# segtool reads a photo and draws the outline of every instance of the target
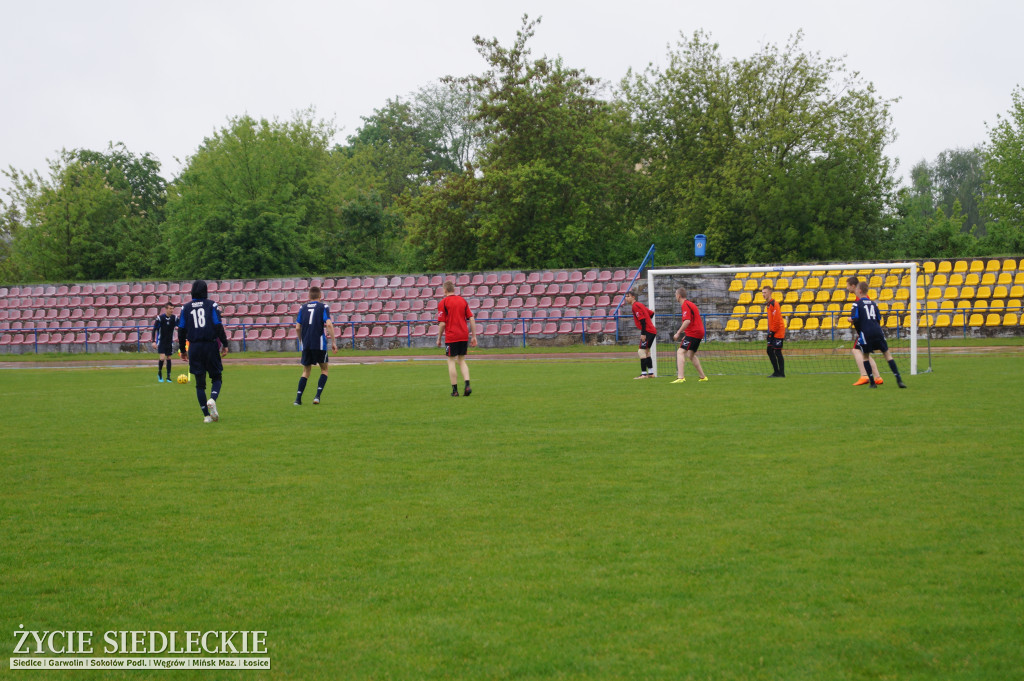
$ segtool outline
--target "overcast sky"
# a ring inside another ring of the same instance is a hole
[[[1012,89],[1024,83],[1024,3],[1019,0],[863,0],[848,3],[835,0],[637,0],[629,1],[523,0],[519,2],[375,0],[360,2],[308,0],[178,0],[171,2],[140,0],[0,0],[0,93],[0,168],[46,171],[46,159],[57,159],[62,148],[106,149],[108,142],[124,142],[133,154],[151,153],[162,162],[162,176],[172,180],[206,137],[240,114],[287,120],[297,110],[314,107],[319,118],[333,120],[340,129],[339,143],[389,98],[405,96],[443,76],[482,72],[484,64],[471,40],[477,34],[511,44],[523,14],[543,17],[532,45],[534,57],[562,55],[567,65],[616,84],[630,67],[641,72],[649,63],[664,64],[669,46],[700,28],[710,33],[726,58],[750,56],[766,43],[782,44],[798,29],[805,31],[804,49],[842,58],[885,98],[901,98],[892,108],[898,139],[887,151],[898,160],[901,178],[918,160],[933,160],[942,150],[985,143],[988,125],[1010,109]]]

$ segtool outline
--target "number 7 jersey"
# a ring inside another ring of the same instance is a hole
[[[303,348],[308,349],[327,350],[328,345],[325,333],[326,323],[331,320],[329,307],[321,301],[309,301],[300,308],[296,322],[300,327],[300,335]]]

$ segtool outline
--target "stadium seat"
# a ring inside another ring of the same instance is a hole
[[[969,322],[968,321],[969,326],[979,327],[984,325],[984,316],[979,313],[975,313],[970,315]]]
[[[957,260],[954,265],[953,270],[956,273],[964,273],[968,272],[968,265],[966,261],[962,260]]]
[[[922,271],[926,274],[933,274],[936,270],[936,263],[933,261],[924,261],[922,264]]]
[[[985,322],[985,326],[999,326],[1001,323],[1001,315],[997,313],[989,313],[986,317]]]
[[[804,320],[799,317],[795,317],[788,320],[787,325],[787,330],[792,331],[797,331],[803,329]]]
[[[952,271],[952,266],[951,262],[947,260],[943,260],[938,263],[936,272],[945,274]]]
[[[730,283],[728,290],[730,292],[737,292],[743,290],[743,281],[738,279],[733,279]]]
[[[987,286],[979,286],[976,292],[975,298],[980,298],[987,299],[992,296],[991,289]]]
[[[969,267],[969,272],[974,273],[979,273],[984,272],[984,262],[980,260],[972,260]]]
[[[737,303],[743,305],[747,305],[753,302],[753,298],[751,292],[744,292],[740,294]]]
[[[1003,326],[1018,326],[1020,322],[1018,313],[1009,312],[1005,314],[1003,321]]]
[[[946,314],[940,314],[936,316],[934,326],[937,328],[945,328],[950,326],[950,315]]]
[[[959,296],[960,299],[971,299],[975,298],[975,292],[973,286],[965,286],[960,289]]]
[[[756,323],[754,319],[751,318],[747,318],[742,321],[741,331],[754,331],[756,328]]]
[[[1000,272],[1002,265],[1001,261],[994,259],[989,259],[985,265],[985,271],[990,273],[995,272]]]
[[[963,327],[967,324],[967,319],[966,315],[958,313],[954,315],[951,320],[951,327],[955,327],[958,328]]]
[[[744,291],[755,291],[759,290],[759,283],[757,279],[752,278],[748,278],[744,285]]]
[[[1010,272],[1001,272],[998,276],[996,283],[1003,286],[1009,286],[1013,284],[1013,274]]]
[[[996,283],[996,274],[991,272],[987,272],[981,275],[981,285],[990,286],[994,286]]]
[[[737,319],[729,319],[726,324],[725,331],[729,332],[738,331],[740,330],[740,321]]]
[[[817,317],[810,317],[805,320],[804,325],[804,330],[818,330],[820,326],[820,319]]]

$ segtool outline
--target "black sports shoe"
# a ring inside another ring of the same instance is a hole
[[[902,379],[898,377],[897,380],[897,384],[899,388],[907,388],[906,384],[902,381]]]
[[[869,382],[869,388],[873,389],[877,389],[878,386],[877,385],[874,381],[870,381],[872,382]]]
[[[463,396],[470,396],[472,392],[472,390],[470,387],[466,387],[464,390]]]
[[[453,390],[451,393],[451,397],[458,397],[460,396],[457,390]]]

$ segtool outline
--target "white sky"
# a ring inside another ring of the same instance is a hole
[[[134,154],[152,153],[162,162],[162,176],[172,180],[206,137],[237,115],[289,119],[294,111],[314,106],[318,117],[336,121],[340,143],[389,98],[403,97],[443,76],[483,72],[485,65],[471,41],[476,34],[510,45],[524,13],[543,17],[532,46],[534,56],[562,56],[567,65],[616,84],[630,67],[641,72],[648,63],[663,64],[669,46],[700,28],[710,33],[726,58],[749,56],[766,43],[784,44],[793,32],[804,29],[804,49],[842,58],[884,97],[902,99],[892,108],[898,139],[887,151],[900,162],[900,177],[921,159],[933,160],[944,149],[975,146],[987,140],[986,126],[1010,109],[1012,89],[1024,83],[1024,51],[1021,47],[1024,5],[1020,0],[859,0],[632,0],[524,0],[498,3],[485,0],[333,0],[175,0],[30,0],[0,0],[0,94],[0,168],[46,171],[46,159],[56,159],[62,148],[106,149],[108,142],[124,142]]]

